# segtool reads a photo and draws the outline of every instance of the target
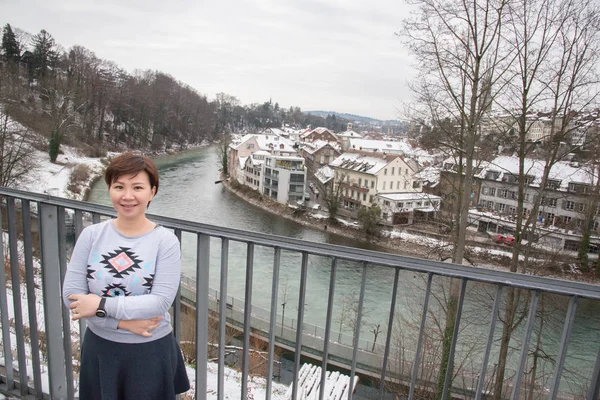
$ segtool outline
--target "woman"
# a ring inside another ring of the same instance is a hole
[[[180,248],[178,240],[172,232],[148,220],[145,213],[159,186],[158,172],[152,160],[143,156],[125,153],[112,160],[106,170],[105,177],[112,203],[117,213],[117,218],[87,227],[77,240],[67,271],[63,287],[63,301],[71,309],[73,321],[84,317],[88,326],[83,340],[80,371],[79,398],[87,400],[156,400],[175,399],[175,395],[189,390],[189,383],[180,349],[173,336],[168,311],[176,295],[180,281]]]

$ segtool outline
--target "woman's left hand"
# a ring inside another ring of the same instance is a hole
[[[72,320],[76,321],[81,318],[86,318],[94,316],[98,308],[101,298],[101,297],[95,294],[74,294],[68,297],[71,302],[69,307],[70,307],[72,315]]]

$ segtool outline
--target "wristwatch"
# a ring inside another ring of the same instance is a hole
[[[106,298],[103,297],[100,302],[95,314],[97,317],[102,318],[106,317],[107,314],[106,313],[105,308]]]

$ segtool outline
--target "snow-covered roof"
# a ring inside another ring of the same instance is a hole
[[[335,171],[331,168],[329,166],[325,165],[316,171],[315,176],[322,184],[325,184],[332,179],[335,175]]]
[[[259,150],[263,150],[268,152],[271,150],[276,150],[282,152],[297,152],[293,146],[295,144],[291,141],[283,137],[275,135],[248,134],[243,137],[237,145],[233,146],[233,148],[237,149],[245,143],[250,140],[254,137],[258,145]]]
[[[422,200],[433,201],[442,199],[438,196],[426,193],[418,192],[404,192],[400,193],[383,193],[377,194],[377,197],[388,200],[393,201],[414,201]]]
[[[242,169],[245,167],[248,157],[240,157],[238,158],[239,164],[239,168]]]
[[[350,138],[350,148],[356,150],[375,151],[383,153],[405,154],[412,150],[410,146],[407,142],[401,141],[391,141],[375,140],[355,138]]]
[[[415,174],[414,178],[417,179],[428,182],[430,187],[434,187],[440,180],[440,169],[441,168],[437,167],[430,166],[423,169]]]
[[[359,139],[363,137],[363,136],[356,132],[351,130],[348,130],[337,134],[338,137],[357,138]]]
[[[598,178],[594,172],[594,168],[586,164],[581,165],[565,161],[559,161],[552,166],[549,174],[548,179],[556,182],[555,189],[560,190],[567,191],[569,187],[569,183],[588,185],[592,185],[596,184]],[[492,180],[503,182],[514,182],[514,178],[519,177],[519,159],[515,156],[498,156],[490,162],[479,162],[477,167],[475,176],[481,179]],[[531,178],[528,186],[539,187],[542,178],[545,165],[545,161],[527,158],[524,161],[524,173]],[[450,158],[444,161],[444,169],[452,169],[457,160]]]
[[[333,144],[330,142],[321,140],[317,140],[313,142],[304,142],[302,145],[303,150],[310,154],[312,154],[316,152],[326,146],[329,146],[339,151],[340,151],[340,146],[337,144]]]
[[[308,130],[301,134],[300,136],[301,138],[305,138],[309,136],[313,133],[317,133],[322,134],[326,132],[330,133],[334,137],[336,137],[335,133],[328,129],[329,128],[322,127],[318,127],[312,130]]]
[[[368,174],[375,174],[377,173],[392,161],[382,158],[374,156],[370,156],[360,153],[344,153],[330,163],[330,166],[351,170]]]

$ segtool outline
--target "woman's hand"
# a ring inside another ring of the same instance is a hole
[[[74,294],[68,297],[71,302],[69,306],[71,310],[72,314],[72,320],[76,321],[77,320],[82,318],[86,318],[94,316],[99,305],[101,297],[95,294]]]
[[[149,331],[155,329],[159,326],[159,322],[164,318],[162,316],[158,316],[150,319],[142,320],[121,320],[118,325],[118,329],[122,329],[127,330],[133,333],[146,337],[151,337],[152,335]]]

